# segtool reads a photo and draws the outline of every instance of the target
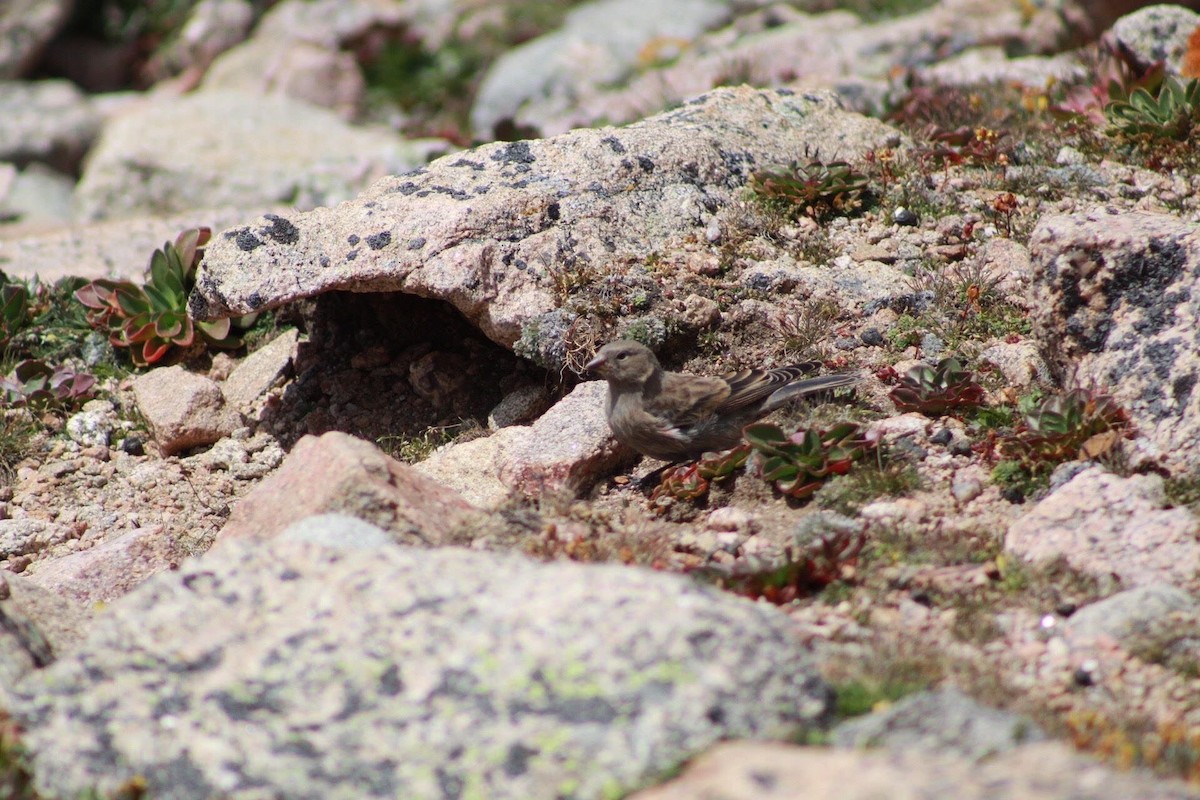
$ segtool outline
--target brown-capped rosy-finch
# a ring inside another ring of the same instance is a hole
[[[586,367],[607,380],[609,387],[606,409],[608,422],[615,438],[641,454],[667,461],[691,460],[708,451],[719,451],[736,446],[741,440],[742,427],[804,395],[855,384],[861,379],[857,374],[843,373],[803,378],[821,365],[816,361],[767,370],[745,370],[722,378],[665,371],[652,351],[636,341],[618,340],[603,346]]]

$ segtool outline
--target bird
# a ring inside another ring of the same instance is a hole
[[[665,371],[651,349],[633,340],[616,340],[601,347],[585,368],[608,381],[608,392],[605,410],[609,426],[616,440],[645,456],[676,463],[698,459],[705,452],[726,450],[740,443],[743,427],[792,401],[817,392],[853,385],[861,380],[857,373],[841,373],[804,377],[821,366],[819,362],[808,362],[772,369],[748,369],[723,377],[707,376]]]

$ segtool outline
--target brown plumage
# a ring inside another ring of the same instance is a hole
[[[803,378],[821,365],[816,361],[768,370],[745,370],[722,378],[664,371],[652,350],[637,342],[619,339],[602,347],[587,367],[608,381],[607,418],[615,439],[642,454],[666,461],[679,461],[697,458],[704,452],[725,450],[739,444],[743,427],[789,402],[814,392],[852,385],[860,378],[851,372]]]

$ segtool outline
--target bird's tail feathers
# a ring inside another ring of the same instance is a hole
[[[852,386],[862,381],[863,377],[860,373],[838,373],[797,380],[784,386],[772,393],[764,403],[764,410],[769,411],[777,409],[788,403],[813,394],[834,389]]]

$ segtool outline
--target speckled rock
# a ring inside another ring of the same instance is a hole
[[[69,527],[36,519],[22,518],[0,519],[0,559],[14,556],[31,554],[73,537]]]
[[[1046,734],[1031,721],[1014,713],[982,706],[955,688],[909,695],[885,710],[847,721],[837,726],[831,735],[836,747],[883,748],[890,750],[914,750],[927,753],[956,755],[977,762],[1026,743],[1046,740]]]
[[[108,602],[128,592],[153,574],[175,567],[188,555],[174,538],[166,534],[161,526],[129,530],[102,543],[78,552],[38,562],[28,574],[29,580],[61,597],[67,598],[86,607],[97,602]]]
[[[0,6],[0,80],[20,78],[40,54],[41,50],[69,17],[73,4],[70,0],[8,0]]]
[[[596,800],[636,788],[723,737],[776,737],[810,728],[827,709],[828,693],[783,614],[676,577],[627,567],[537,563],[523,557],[449,549],[430,551],[396,546],[333,548],[285,538],[268,544],[235,542],[150,581],[110,607],[79,651],[22,681],[12,710],[23,726],[40,792],[71,797],[95,786],[102,794],[139,775],[152,795],[178,798],[285,796],[299,799],[468,797]]]
[[[352,128],[330,111],[278,96],[264,97],[249,93],[213,90],[172,98],[152,99],[108,121],[91,155],[76,191],[76,207],[81,219],[92,220],[148,213],[167,214],[197,207],[231,205],[252,209],[284,202],[301,208],[335,204],[350,198],[383,175],[401,172],[425,162],[431,152],[445,147],[437,140],[407,141],[382,128]]]
[[[289,371],[296,355],[298,336],[296,329],[289,329],[243,359],[221,384],[221,390],[228,404],[239,412],[248,413],[255,402]]]
[[[1179,74],[1184,54],[1188,51],[1188,38],[1200,25],[1200,13],[1179,4],[1149,5],[1123,17],[1113,25],[1112,36],[1125,53],[1144,69],[1157,62],[1164,62],[1168,72]]]
[[[63,172],[73,171],[99,131],[101,123],[100,115],[90,100],[73,84],[65,80],[47,80],[34,82],[0,82],[0,160],[23,166],[32,162],[44,162]]]
[[[261,540],[274,537],[293,522],[314,514],[338,513],[356,517],[384,528],[396,541],[416,545],[438,545],[470,542],[470,532],[479,520],[474,509],[456,493],[385,454],[374,445],[344,433],[332,432],[319,436],[306,436],[296,443],[279,469],[242,499],[218,535],[218,541],[245,538]]]
[[[448,301],[496,342],[511,347],[525,332],[531,354],[556,351],[540,341],[570,326],[552,326],[547,319],[563,301],[555,278],[601,268],[617,256],[642,257],[678,237],[702,236],[710,218],[723,205],[739,196],[751,170],[761,164],[787,163],[806,141],[827,143],[839,137],[848,154],[899,141],[899,134],[881,123],[845,112],[831,95],[800,96],[742,88],[717,90],[674,111],[622,129],[582,130],[548,140],[491,144],[440,159],[414,173],[381,180],[351,203],[292,216],[267,218],[216,235],[208,247],[190,307],[197,318],[213,318],[272,307],[330,290],[401,291]],[[562,368],[562,352],[545,366]]]
[[[138,408],[148,424],[157,443],[165,454],[170,455],[195,447],[211,444],[228,435],[238,426],[237,414],[227,407],[220,387],[207,377],[189,372],[179,365],[156,368],[135,378],[133,388]]]
[[[1185,508],[1166,508],[1161,477],[1154,475],[1136,475],[1126,478],[1114,475],[1099,467],[1091,467],[1080,472],[1010,525],[1005,538],[1005,549],[1026,559],[1040,562],[1062,557],[1074,568],[1103,579],[1115,574],[1126,588],[1166,582],[1185,587],[1191,586],[1200,574],[1200,542],[1197,538],[1198,519]]]
[[[4,706],[8,693],[18,680],[33,670],[49,665],[60,655],[67,653],[82,639],[89,615],[83,608],[53,592],[36,585],[27,578],[0,570],[0,707]]]
[[[1074,613],[1066,623],[1065,632],[1070,641],[1077,643],[1092,641],[1100,637],[1106,637],[1123,644],[1148,630],[1155,621],[1174,612],[1196,611],[1200,606],[1190,594],[1174,586],[1152,584],[1127,590],[1088,605]]]
[[[713,86],[743,83],[788,87],[799,91],[835,88],[857,108],[882,106],[888,94],[888,74],[899,68],[920,72],[921,68],[986,43],[1024,54],[1060,52],[1068,42],[1099,33],[1106,22],[1094,4],[1060,0],[1035,8],[999,6],[989,0],[943,0],[910,15],[869,23],[840,7],[826,13],[804,14],[784,4],[774,4],[739,18],[734,24],[698,37],[674,58],[668,42],[651,43],[644,66],[626,81],[592,81],[585,76],[568,84],[567,90],[544,93],[524,103],[514,116],[516,125],[551,135],[578,127],[625,122],[653,114]],[[857,157],[857,152],[824,147],[842,157]],[[654,60],[660,51],[668,57]]]
[[[0,268],[10,275],[28,278],[36,275],[49,284],[63,277],[80,277],[90,280],[99,278],[141,280],[154,250],[173,240],[183,230],[204,224],[218,230],[247,218],[245,210],[227,207],[218,209],[196,209],[165,216],[138,216],[43,230],[0,231]]]
[[[1124,774],[1078,754],[1061,742],[1026,745],[978,764],[966,759],[912,752],[853,752],[767,743],[735,742],[721,745],[688,765],[680,777],[662,786],[631,795],[628,800],[872,800],[939,800],[951,796],[960,800],[1145,800],[1195,800],[1197,793],[1181,783],[1159,781],[1147,773]]]
[[[497,431],[491,435],[463,442],[454,442],[440,448],[424,460],[412,466],[416,471],[459,494],[464,500],[481,509],[494,510],[510,503],[513,491],[499,479],[499,467],[509,446],[526,435],[526,426],[508,426]]]
[[[640,67],[684,51],[695,37],[730,20],[730,4],[713,0],[658,0],[653,4],[637,0],[594,0],[578,5],[567,14],[562,27],[507,51],[490,66],[478,90],[471,112],[471,127],[482,140],[495,138],[498,124],[512,124],[525,103],[564,105],[576,100],[582,89],[622,83]]]
[[[604,407],[607,385],[601,381],[588,381],[579,385],[531,425],[505,427],[488,437],[446,446],[415,467],[418,471],[461,493],[465,499],[482,508],[495,509],[509,501],[512,491],[531,499],[548,495],[573,496],[587,489],[601,476],[633,461],[637,455],[615,443],[607,424]]]
[[[1195,322],[1200,316],[1200,294],[1194,290],[1200,271],[1200,225],[1167,214],[1117,213],[1098,207],[1086,213],[1042,218],[1031,237],[1035,286],[1040,300],[1032,315],[1035,333],[1060,374],[1070,374],[1077,385],[1095,384],[1107,389],[1130,411],[1139,430],[1161,451],[1162,462],[1171,468],[1194,469],[1200,467],[1200,392],[1194,390],[1200,378],[1200,345]]]
[[[360,115],[366,90],[366,81],[353,55],[303,41],[274,39],[258,36],[221,55],[206,73],[202,87],[206,90],[233,90],[264,95],[278,95],[334,111],[342,119],[353,120]]]
[[[416,6],[429,5],[430,0],[423,0],[417,3],[399,3],[392,0],[284,0],[275,5],[264,15],[255,32],[255,36],[270,39],[288,39],[310,42],[331,49],[363,45],[379,40],[381,34],[395,33],[407,23]]]
[[[589,381],[579,385],[529,427],[525,435],[510,444],[499,467],[499,477],[502,482],[528,497],[564,492],[572,494],[589,487],[602,475],[632,461],[635,455],[617,443],[610,431],[604,411],[608,383],[601,381]]]

